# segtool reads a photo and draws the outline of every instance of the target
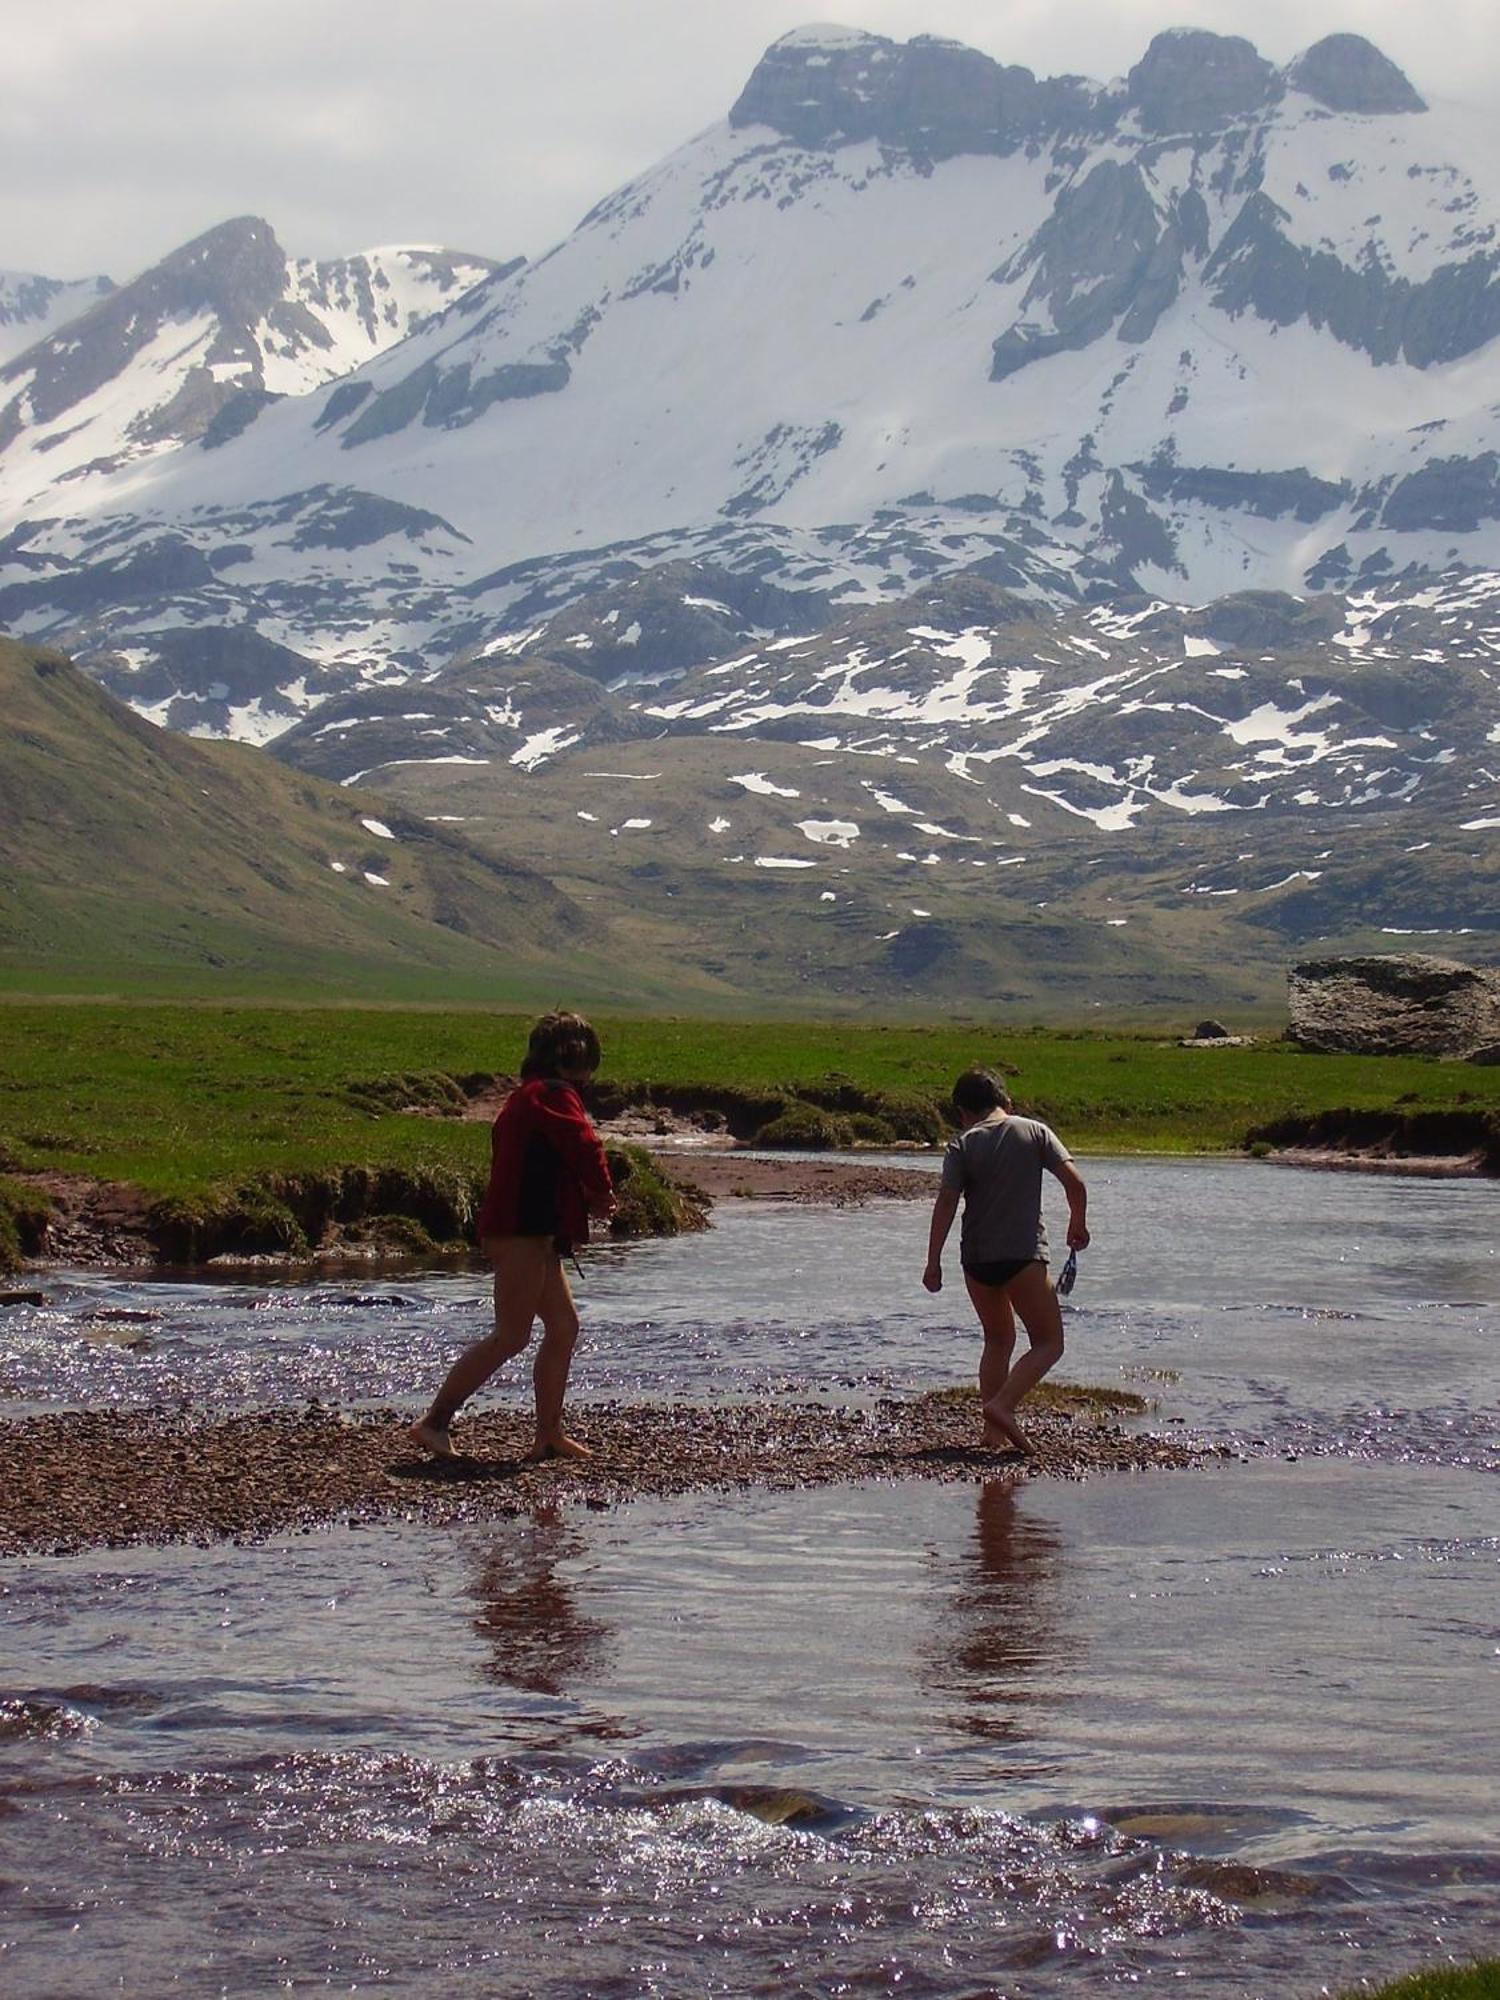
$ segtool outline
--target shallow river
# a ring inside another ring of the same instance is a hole
[[[1158,1402],[1151,1420],[1258,1447],[1211,1470],[1055,1482],[879,1485],[639,1503],[605,1514],[566,1504],[484,1526],[335,1529],[248,1548],[176,1549],[9,1563],[0,1582],[0,1991],[8,1996],[428,1989],[502,1995],[886,1994],[1039,1996],[1141,1987],[1188,1995],[1301,1996],[1496,1947],[1500,1926],[1499,1186],[1313,1174],[1235,1162],[1086,1162],[1097,1230],[1069,1310],[1067,1377],[1135,1386]],[[851,1212],[724,1207],[710,1236],[594,1256],[580,1290],[589,1344],[574,1373],[578,1399],[864,1398],[963,1380],[976,1355],[962,1291],[920,1291],[925,1209],[900,1203]],[[178,1285],[60,1276],[44,1308],[0,1312],[0,1408],[416,1399],[484,1314],[478,1274],[403,1275],[354,1283]]]

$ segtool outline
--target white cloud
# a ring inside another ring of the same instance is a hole
[[[836,20],[902,39],[921,32],[947,35],[1043,73],[1123,74],[1161,27],[1182,24],[1247,35],[1276,62],[1335,29],[1365,33],[1403,66],[1423,94],[1489,104],[1500,96],[1500,49],[1490,0],[1340,0],[1315,16],[1285,0],[1072,0],[1008,0],[816,0],[536,0],[279,0],[12,0],[6,19],[7,117],[0,135],[0,173],[9,194],[0,265],[72,278],[104,270],[123,280],[208,227],[237,214],[264,214],[291,255],[339,256],[377,243],[438,242],[499,257],[545,251],[602,195],[726,113],[766,44],[812,17]]]

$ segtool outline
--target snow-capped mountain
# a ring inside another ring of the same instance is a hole
[[[305,395],[377,355],[501,268],[491,260],[438,249],[400,246],[328,262],[287,259],[266,222],[243,217],[209,231],[120,289],[101,281],[86,302],[83,286],[46,288],[49,280],[14,285],[15,312],[29,311],[37,330],[0,372],[0,507],[12,515],[48,499],[68,506],[119,466],[171,452],[186,442],[220,445],[276,398]]]
[[[29,347],[84,312],[114,289],[112,281],[104,276],[76,281],[63,281],[28,272],[0,271],[0,368]]]
[[[1194,31],[1161,35],[1119,84],[1041,79],[954,43],[809,28],[772,46],[727,117],[594,209],[548,257],[498,272],[358,365],[309,387],[323,348],[281,355],[245,310],[216,314],[168,424],[111,419],[144,360],[45,419],[47,372],[84,367],[67,346],[103,307],[11,367],[13,446],[33,490],[0,541],[0,624],[72,647],[111,688],[170,726],[243,736],[332,777],[363,777],[513,845],[537,819],[540,864],[613,896],[624,879],[664,938],[694,901],[707,934],[750,868],[842,926],[901,970],[1010,906],[1138,936],[1120,905],[1144,897],[1138,969],[1171,961],[1185,908],[1250,910],[1262,934],[1500,933],[1494,862],[1500,813],[1500,143],[1485,122],[1437,107],[1359,36],[1331,35],[1279,70],[1242,40]],[[125,440],[103,454],[70,428],[90,421]]]
[[[310,661],[310,690],[402,674],[512,628],[542,581],[559,601],[624,571],[684,556],[841,597],[901,596],[926,576],[976,565],[1043,601],[1061,605],[1132,588],[1191,603],[1243,588],[1344,589],[1398,572],[1500,564],[1500,431],[1491,343],[1500,326],[1500,145],[1487,124],[1431,108],[1367,41],[1336,34],[1278,71],[1243,41],[1197,31],[1160,35],[1121,85],[1042,80],[953,43],[817,29],[774,44],[728,117],[596,208],[553,253],[490,283],[319,394],[270,402],[351,351],[275,332],[270,307],[216,312],[207,320],[188,383],[123,426],[102,458],[84,421],[119,389],[85,389],[98,370],[77,325],[10,373],[27,528],[10,542],[1,616],[26,634],[145,643],[164,624],[248,626]],[[129,287],[96,311],[132,334],[132,382],[161,360],[160,311],[140,319]],[[238,235],[233,266],[272,264],[279,299],[284,261],[253,228]],[[200,245],[167,262],[175,284],[205,256]]]

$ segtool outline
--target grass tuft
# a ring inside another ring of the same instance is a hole
[[[1348,1989],[1339,2000],[1500,2000],[1500,1959],[1491,1958],[1466,1965],[1439,1966],[1420,1971],[1376,1988]]]
[[[706,1203],[690,1189],[666,1180],[647,1151],[635,1145],[610,1145],[605,1151],[619,1206],[609,1225],[609,1234],[618,1240],[690,1233],[707,1227]]]
[[[0,1273],[15,1272],[26,1258],[39,1255],[44,1250],[51,1205],[47,1198],[27,1186],[5,1179],[0,1179]]]

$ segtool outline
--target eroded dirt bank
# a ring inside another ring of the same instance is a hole
[[[496,1411],[462,1419],[454,1443],[470,1455],[445,1465],[426,1459],[406,1438],[409,1414],[387,1409],[346,1412],[320,1407],[247,1413],[212,1422],[165,1411],[59,1413],[0,1423],[0,1554],[60,1554],[98,1547],[252,1539],[342,1521],[485,1519],[517,1513],[549,1498],[603,1508],[637,1496],[819,1485],[866,1478],[1086,1477],[1090,1472],[1182,1468],[1224,1455],[1229,1448],[1140,1434],[1081,1392],[1078,1404],[1027,1414],[1039,1454],[1028,1462],[981,1448],[975,1396],[945,1393],[849,1410],[807,1405],[709,1407],[604,1404],[573,1410],[569,1422],[595,1453],[587,1462],[525,1464],[531,1428],[520,1416]]]
[[[715,1203],[732,1198],[806,1205],[857,1206],[876,1200],[931,1200],[935,1192],[939,1162],[936,1156],[909,1167],[827,1160],[805,1155],[775,1158],[753,1157],[730,1152],[658,1156],[666,1173],[695,1184]]]
[[[1486,1110],[1386,1110],[1335,1108],[1311,1114],[1291,1115],[1249,1130],[1245,1145],[1291,1163],[1316,1167],[1443,1177],[1500,1176],[1500,1117]]]
[[[692,1194],[700,1191],[708,1202],[735,1198],[837,1206],[858,1205],[871,1200],[932,1198],[937,1156],[912,1169],[822,1159],[812,1154],[753,1159],[734,1151],[708,1150],[704,1144],[660,1143],[652,1158],[664,1182]],[[164,1257],[152,1225],[151,1205],[141,1191],[126,1184],[97,1181],[81,1175],[53,1173],[21,1177],[48,1204],[44,1248],[23,1267],[33,1276],[53,1266],[149,1269],[167,1263],[178,1270],[195,1268],[192,1257]],[[310,1255],[257,1253],[258,1258],[287,1266],[346,1265],[383,1259],[413,1248],[375,1228],[364,1240],[338,1234]],[[622,1122],[622,1129],[602,1128],[607,1143],[640,1145],[647,1136],[635,1121]],[[20,1284],[25,1278],[0,1278],[0,1285]]]

